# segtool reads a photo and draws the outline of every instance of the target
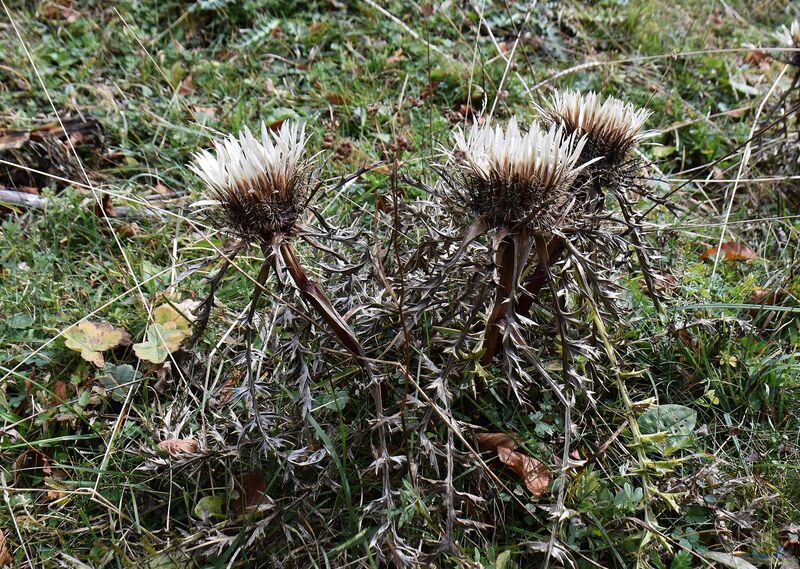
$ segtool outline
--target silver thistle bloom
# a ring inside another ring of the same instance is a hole
[[[785,24],[774,33],[775,40],[776,39],[781,47],[792,48],[800,48],[800,21],[794,20],[788,28]]]
[[[629,152],[644,139],[654,136],[657,132],[643,130],[644,124],[652,113],[646,109],[642,109],[613,97],[608,97],[603,101],[597,93],[591,92],[584,94],[576,91],[556,92],[545,109],[539,109],[547,123],[563,126],[567,132],[578,136],[585,135],[587,140],[583,161],[602,158],[597,168],[619,167],[623,165]]]
[[[214,153],[204,150],[194,154],[190,169],[204,181],[214,199],[221,209],[220,223],[242,238],[252,240],[270,240],[274,234],[291,232],[308,196],[311,160],[302,160],[306,142],[304,126],[300,122],[285,121],[278,132],[270,131],[262,121],[260,140],[255,137],[248,127],[244,127],[238,137],[229,135],[220,141],[214,141]]]
[[[482,126],[475,124],[466,132],[459,128],[452,133],[457,150],[445,152],[463,176],[463,185],[468,195],[473,212],[493,227],[525,220],[560,203],[583,166],[577,166],[586,140],[569,134],[561,127],[554,125],[546,129],[535,123],[526,131],[520,130],[516,116],[510,120],[505,128],[487,123]]]

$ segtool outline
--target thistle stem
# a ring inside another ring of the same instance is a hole
[[[515,248],[513,238],[506,237],[499,243],[495,258],[495,263],[498,267],[498,286],[496,290],[493,307],[488,319],[485,331],[483,344],[484,352],[480,361],[482,365],[490,365],[494,357],[499,350],[502,330],[501,325],[508,309],[508,302],[513,289]]]
[[[252,354],[252,347],[254,327],[253,322],[257,305],[269,275],[270,269],[274,261],[272,253],[268,252],[256,280],[256,287],[254,288],[244,327],[245,331],[246,348],[245,352],[246,366],[246,378],[252,406],[258,428],[262,435],[266,435],[261,422],[257,401],[257,395],[255,387],[255,378],[253,377]]]
[[[351,354],[355,356],[368,372],[371,372],[365,358],[365,352],[346,322],[338,313],[320,286],[309,279],[300,263],[293,246],[289,242],[285,242],[280,245],[280,252],[287,269],[302,297],[308,302],[312,304],[326,323],[332,328],[335,335],[341,343]]]
[[[525,280],[523,284],[523,293],[518,303],[517,312],[520,316],[528,317],[534,301],[536,300],[542,288],[548,281],[548,277],[549,267],[557,262],[566,248],[562,237],[553,237],[546,246],[546,259],[539,255],[538,265],[534,270]]]
[[[227,257],[222,266],[213,277],[209,277],[210,290],[207,296],[201,303],[201,310],[195,321],[194,331],[188,343],[188,348],[191,349],[198,341],[207,327],[214,304],[215,295],[227,271],[238,254],[241,250],[241,247],[234,250],[228,259]]]

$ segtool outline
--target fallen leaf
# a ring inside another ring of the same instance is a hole
[[[193,105],[192,108],[196,113],[210,117],[213,117],[217,112],[216,108],[203,106]]]
[[[157,445],[159,449],[171,455],[176,455],[182,453],[193,453],[198,451],[198,445],[196,440],[189,438],[185,438],[183,439],[170,439],[159,442]]]
[[[79,19],[82,14],[77,10],[69,6],[60,4],[55,2],[47,3],[42,10],[42,15],[49,20],[53,20],[60,19],[69,24],[73,23]]]
[[[191,72],[183,80],[180,85],[178,89],[178,93],[183,96],[189,95],[194,92],[193,79]]]
[[[729,241],[722,243],[721,248],[724,260],[729,261],[747,261],[754,260],[758,258],[757,254],[744,244]],[[716,257],[718,250],[715,246],[706,250],[700,255],[700,260],[712,259]]]
[[[548,468],[539,461],[525,454],[514,450],[517,446],[511,437],[504,433],[480,433],[477,438],[479,448],[484,451],[496,449],[497,455],[501,462],[516,472],[522,479],[529,491],[536,497],[542,496],[546,491],[552,479],[552,474]]]
[[[163,196],[167,196],[171,195],[171,190],[166,186],[160,182],[159,182],[154,186],[154,190],[159,194]]]
[[[113,348],[130,339],[129,335],[125,330],[116,328],[107,322],[96,323],[89,321],[83,321],[64,332],[65,344],[67,348],[80,353],[83,359],[99,367],[104,366],[104,360],[101,352]]]
[[[10,553],[4,533],[0,528],[0,566],[11,566],[13,562],[13,558]]]
[[[744,59],[743,57],[745,63],[758,64],[770,58],[765,52],[758,50],[751,50],[745,54]]]
[[[53,388],[54,402],[57,405],[59,405],[66,401],[67,397],[67,386],[65,382],[61,380],[58,380]]]
[[[116,213],[110,195],[105,192],[102,196],[100,203],[95,202],[94,207],[95,215],[100,218],[107,217],[113,218],[116,217]]]
[[[391,56],[386,59],[386,65],[393,65],[405,59],[402,48],[398,48]]]
[[[133,346],[136,355],[141,359],[158,364],[163,363],[167,358],[169,354],[177,350],[183,340],[190,334],[191,322],[194,318],[192,313],[199,303],[192,300],[186,300],[176,305],[177,309],[170,305],[162,305],[153,310],[153,323],[148,326],[145,336],[146,340]]]
[[[168,355],[177,350],[181,343],[187,336],[186,330],[181,329],[177,329],[175,323],[169,323],[165,325],[155,323],[148,326],[146,334],[146,340],[133,346],[134,351],[139,358],[156,364],[162,363],[167,359]]]
[[[232,502],[232,509],[238,514],[242,514],[263,504],[272,502],[266,493],[267,489],[266,480],[262,472],[244,472],[236,482],[236,489],[239,495],[237,499]]]
[[[758,287],[753,289],[749,301],[752,304],[758,304],[767,303],[774,304],[785,297],[785,291],[778,289],[767,289]]]
[[[333,105],[338,106],[343,104],[344,103],[344,99],[343,98],[340,94],[331,92],[333,93],[328,93],[327,98],[329,102]]]

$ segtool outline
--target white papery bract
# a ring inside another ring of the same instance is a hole
[[[513,117],[504,128],[486,123],[482,125],[475,124],[466,132],[458,127],[454,132],[455,151],[445,151],[462,174],[473,211],[493,225],[508,223],[525,218],[546,202],[551,202],[572,184],[582,167],[577,165],[586,140],[567,134],[562,127],[554,125],[546,129],[535,123],[526,131],[520,129],[517,119]]]
[[[774,34],[775,39],[779,42],[780,46],[788,48],[800,48],[800,21],[794,20],[788,28],[786,25],[781,26]]]
[[[498,125],[493,128],[487,123],[482,126],[474,124],[466,134],[460,128],[453,134],[457,149],[466,157],[460,168],[466,172],[488,181],[492,179],[510,179],[528,180],[532,183],[538,183],[545,189],[568,182],[576,174],[575,165],[581,153],[585,140],[581,139],[575,142],[573,137],[566,136],[562,128],[552,127],[546,131],[538,124],[533,124],[527,132],[520,131],[516,117],[512,117],[505,129]]]
[[[558,92],[557,90],[546,107],[540,110],[546,121],[552,124],[563,126],[569,133],[587,137],[587,146],[584,161],[600,157],[606,166],[615,166],[621,164],[630,150],[644,139],[654,136],[657,132],[643,130],[644,124],[652,113],[646,109],[642,109],[613,97],[608,97],[603,101],[598,93],[590,92],[585,94],[577,91]]]
[[[260,139],[256,138],[248,127],[244,127],[238,137],[230,134],[220,141],[213,141],[214,151],[204,150],[194,154],[190,169],[206,183],[212,197],[217,200],[225,212],[224,223],[243,237],[265,237],[271,233],[290,230],[299,215],[308,192],[308,171],[311,163],[302,160],[306,142],[304,125],[298,122],[285,121],[278,132],[270,131],[262,121]]]

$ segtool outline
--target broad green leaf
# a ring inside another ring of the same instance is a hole
[[[136,355],[141,359],[158,364],[162,363],[167,359],[168,355],[178,349],[181,343],[186,337],[189,331],[189,327],[178,329],[175,322],[168,322],[165,324],[154,323],[147,327],[146,340],[133,346]]]
[[[143,375],[129,364],[119,365],[106,364],[104,369],[105,373],[98,377],[99,382],[109,393],[112,399],[119,402],[124,402],[128,388],[131,382],[135,381]]]
[[[649,408],[639,416],[638,423],[641,431],[650,441],[652,445],[668,455],[686,446],[689,442],[695,427],[698,414],[693,410],[685,406],[673,404],[667,404]],[[663,440],[659,437],[653,435],[664,433]]]
[[[225,516],[223,510],[225,503],[225,497],[212,495],[201,498],[197,503],[194,509],[195,516],[201,519],[208,519],[212,517],[217,518],[224,518]]]
[[[117,346],[129,337],[128,333],[124,330],[116,328],[107,322],[94,323],[89,321],[83,321],[64,332],[65,343],[66,347],[74,351],[80,352],[82,358],[92,363],[98,367],[103,367],[104,360],[101,352]]]
[[[20,330],[29,328],[33,324],[34,320],[32,316],[25,314],[19,313],[11,316],[7,321],[7,325],[11,328]]]

